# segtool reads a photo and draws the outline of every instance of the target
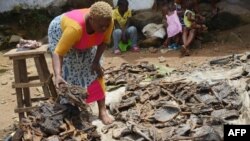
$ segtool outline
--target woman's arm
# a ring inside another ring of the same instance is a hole
[[[52,62],[55,76],[59,76],[57,75],[61,76],[62,74],[62,68],[63,56],[61,56],[55,53],[52,53]]]
[[[203,15],[197,14],[196,15],[196,22],[199,23],[204,23],[206,19],[204,18],[206,17],[201,16]]]
[[[128,17],[128,18],[124,27],[124,30],[128,28],[131,24],[131,17]]]
[[[102,55],[104,51],[107,47],[107,44],[105,43],[103,43],[97,47],[97,49],[95,57],[92,63],[92,73],[96,72],[99,78],[103,77],[104,74],[102,68],[100,64],[100,60]]]
[[[121,29],[120,25],[117,20],[114,20],[115,29]]]
[[[103,53],[107,46],[107,44],[103,43],[97,47],[97,51],[95,57],[93,61],[93,63],[96,62],[94,63],[99,63],[100,61],[100,59]]]
[[[100,60],[103,53],[107,47],[111,40],[111,37],[114,25],[114,21],[112,20],[110,24],[108,29],[105,31],[104,35],[104,39],[103,43],[98,46],[97,49],[95,57],[92,64],[92,73],[97,72],[98,76],[101,77],[103,76],[103,72],[101,67],[100,64]]]
[[[65,84],[67,83],[62,77],[62,68],[63,56],[61,56],[55,53],[52,53],[52,62],[55,78],[55,83],[56,87],[60,87],[58,86],[63,83]]]
[[[168,27],[167,19],[165,17],[162,21],[163,25],[165,29]]]

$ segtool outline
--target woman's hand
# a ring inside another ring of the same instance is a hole
[[[56,75],[55,78],[55,84],[58,89],[60,85],[63,84],[67,84],[67,82],[63,79],[61,75]]]
[[[122,29],[122,37],[121,38],[122,42],[127,44],[128,42],[128,40],[126,36],[126,30],[124,29]]]
[[[93,62],[91,67],[92,71],[92,73],[93,75],[95,71],[96,72],[98,76],[98,78],[100,78],[104,76],[104,74],[103,69],[99,63],[100,62],[96,63],[98,62]]]

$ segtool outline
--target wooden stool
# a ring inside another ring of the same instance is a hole
[[[52,74],[50,74],[45,58],[45,54],[47,51],[47,47],[45,46],[38,47],[40,48],[29,50],[21,51],[17,51],[17,49],[13,49],[3,55],[8,57],[13,61],[14,77],[15,81],[12,86],[16,90],[17,102],[17,107],[14,111],[19,114],[19,118],[20,120],[25,117],[25,111],[27,115],[29,111],[36,107],[32,107],[32,102],[35,101],[43,99],[47,99],[51,97],[56,98],[57,96],[56,90],[52,80]],[[38,76],[30,76],[29,78],[27,71],[26,59],[28,59],[29,58],[34,58],[34,60],[38,74]],[[39,87],[37,86],[42,86],[44,94],[45,97],[39,98],[31,98],[30,94],[30,90],[29,87]],[[31,82],[36,80],[41,80],[37,82]]]

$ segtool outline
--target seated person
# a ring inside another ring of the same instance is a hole
[[[186,26],[184,24],[183,18],[185,10],[185,1],[181,0],[176,0],[174,1],[175,3],[176,9],[180,22],[182,26]]]
[[[194,9],[195,7],[195,0],[188,0],[186,4],[187,4],[187,9],[185,10],[184,17],[184,21],[185,27],[183,31],[183,47],[181,51],[182,55],[189,56],[189,47],[191,43],[196,35],[197,31],[199,32],[208,30],[207,29],[207,28],[203,23],[203,21],[206,19],[200,15],[195,13]]]
[[[113,10],[113,17],[115,24],[115,28],[113,32],[113,41],[114,47],[113,47],[115,55],[116,54],[120,54],[121,52],[119,48],[119,43],[120,41],[126,44],[130,44],[128,43],[131,42],[131,49],[136,52],[139,51],[139,47],[137,45],[137,31],[136,27],[132,26],[130,26],[130,18],[132,15],[131,10],[127,9],[129,4],[127,0],[118,0],[117,6],[119,7]]]
[[[180,42],[182,30],[182,26],[178,17],[177,11],[174,2],[171,2],[167,4],[169,5],[164,6],[162,10],[163,10],[163,17],[165,17],[165,22],[167,37],[163,45],[165,47],[167,47],[171,49],[178,49],[180,45]],[[171,43],[172,41],[172,45]]]

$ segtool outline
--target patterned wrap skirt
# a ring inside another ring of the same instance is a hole
[[[105,93],[104,91],[105,87],[103,79],[98,79],[96,73],[92,74],[91,70],[92,62],[95,56],[97,49],[97,47],[93,47],[85,50],[84,51],[80,51],[72,47],[69,52],[65,55],[63,59],[62,70],[62,77],[70,84],[82,86],[82,87],[87,88],[88,92],[88,97],[86,101],[88,103],[99,100],[103,99],[105,97]],[[61,19],[62,15],[60,15],[53,19],[50,24],[48,30],[48,34],[49,46],[48,48],[49,52],[53,53],[60,39],[62,34],[61,24]]]

